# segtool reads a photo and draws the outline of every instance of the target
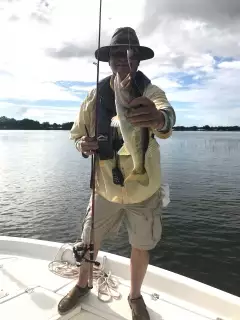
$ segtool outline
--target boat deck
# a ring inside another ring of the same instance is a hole
[[[0,236],[0,308],[1,320],[15,320],[19,319],[30,320],[53,320],[60,319],[85,320],[106,319],[110,320],[127,319],[131,319],[131,312],[127,302],[127,298],[129,291],[128,267],[127,262],[119,265],[120,257],[103,253],[99,254],[107,257],[108,265],[115,274],[120,274],[118,291],[123,295],[118,301],[114,299],[109,302],[103,302],[98,299],[97,292],[95,287],[79,306],[64,316],[60,316],[57,311],[57,305],[60,300],[75,284],[76,280],[61,277],[49,271],[48,266],[51,259],[43,259],[44,254],[48,258],[52,256],[53,248],[46,247],[45,250],[50,252],[50,256],[44,253],[44,245],[40,248],[33,244],[25,250],[23,245],[21,251],[19,244],[12,242],[7,249],[12,252],[15,247],[17,254],[6,252],[7,244],[2,242]],[[226,294],[226,298],[221,302],[221,297],[206,296],[206,301],[200,301],[201,297],[205,296],[198,290],[185,290],[192,284],[182,285],[179,284],[184,277],[175,275],[182,278],[173,286],[173,279],[167,283],[162,282],[159,276],[152,274],[150,265],[150,270],[147,275],[145,284],[142,291],[144,299],[146,303],[152,320],[204,320],[208,319],[217,320],[240,320],[240,299],[224,293],[218,290],[214,289],[220,295]],[[149,285],[155,281],[155,287]],[[168,285],[170,290],[164,290]],[[199,301],[199,303],[194,303],[194,301]],[[207,305],[210,300],[211,305]],[[123,273],[126,277],[122,277]]]

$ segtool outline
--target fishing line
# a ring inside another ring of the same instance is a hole
[[[96,190],[95,192],[96,184],[96,168],[97,156],[94,152],[91,158],[91,175],[92,179],[91,184],[92,188],[91,209],[91,227],[90,240],[89,253],[90,257],[89,270],[89,281],[88,285],[90,289],[93,287],[93,272],[94,250],[94,229],[95,207],[95,196]],[[102,8],[102,0],[100,0],[99,3],[99,18],[98,37],[98,41],[97,62],[97,69],[96,90],[96,104],[95,109],[96,107],[95,114],[95,137],[97,140],[98,132],[98,125],[97,127],[98,120],[99,98],[99,64],[100,66],[99,56],[101,41],[101,30]]]
[[[97,152],[94,152],[91,156],[91,166],[90,187],[92,191],[91,198],[91,206],[90,215],[91,219],[90,236],[90,241],[83,239],[79,242],[74,244],[73,251],[75,258],[77,266],[81,266],[82,262],[86,262],[89,263],[89,269],[88,286],[91,290],[93,287],[93,282],[94,272],[93,267],[101,264],[94,260],[94,246],[95,238],[94,229],[95,211],[96,179]],[[101,41],[101,28],[102,6],[102,0],[99,0],[99,17],[98,40],[97,59],[97,63],[93,63],[97,66],[96,93],[95,116],[95,130],[94,136],[96,140],[98,136],[98,117],[99,117],[98,113],[100,100],[99,87],[99,65],[100,63],[99,56]],[[85,124],[86,136],[90,136],[86,125]],[[89,251],[89,258],[85,257]]]

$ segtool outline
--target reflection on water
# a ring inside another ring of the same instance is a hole
[[[240,186],[240,132],[174,132],[173,137],[169,139],[160,141],[162,160],[163,181],[169,183],[171,190],[171,202],[168,208],[164,212],[164,231],[162,241],[152,253],[151,260],[153,264],[193,278],[240,296],[239,262],[240,252]],[[80,223],[85,210],[89,195],[89,181],[90,163],[77,153],[72,142],[68,138],[68,132],[50,131],[0,131],[0,230],[3,235],[28,237],[58,241],[74,241],[80,232]],[[129,251],[127,235],[124,229],[115,240],[104,242],[103,249],[123,255],[129,256]]]

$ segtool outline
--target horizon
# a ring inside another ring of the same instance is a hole
[[[33,121],[37,122],[41,125],[45,124],[43,123],[47,123],[51,126],[55,124],[58,126],[62,126],[61,125],[73,123],[73,121],[67,121],[62,123],[52,122],[46,121],[40,122],[37,120],[32,119],[28,118],[17,119],[13,118],[8,118],[4,116],[0,116],[0,125],[2,119],[5,118],[8,120],[13,120],[17,122],[19,122],[25,120]],[[191,128],[195,127],[198,128],[202,128],[206,127],[215,128],[222,127],[231,128],[235,127],[240,128],[240,126],[236,125],[230,126],[221,126],[223,125],[210,126],[207,124],[199,126],[191,125],[186,126],[180,125],[176,125],[172,128],[181,128],[179,127],[187,128]]]
[[[141,44],[152,48],[156,54],[153,59],[142,62],[139,69],[151,79],[152,83],[164,90],[169,101],[175,109],[177,121],[175,126],[204,126],[206,122],[210,126],[237,126],[240,122],[240,52],[239,48],[240,28],[240,2],[236,0],[228,1],[227,6],[224,0],[213,1],[197,0],[191,6],[187,0],[181,0],[181,5],[175,0],[138,0],[113,2],[109,0],[103,0],[101,45],[108,45],[115,29],[122,26],[129,26],[135,29]],[[0,18],[1,30],[8,30],[1,34],[0,73],[1,90],[0,95],[0,114],[14,119],[27,118],[41,122],[73,122],[83,100],[96,83],[96,70],[94,52],[97,48],[98,26],[98,2],[91,0],[83,3],[77,0],[50,2],[46,5],[44,1],[21,0],[16,2],[0,2]],[[100,63],[100,80],[111,74],[108,63]]]

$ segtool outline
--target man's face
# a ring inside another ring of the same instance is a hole
[[[110,52],[110,55],[109,64],[112,70],[113,74],[119,73],[120,77],[123,77],[127,75],[130,71],[130,69],[127,57],[127,52],[126,48],[120,48],[122,47],[118,48],[112,48]],[[132,72],[136,72],[139,65],[138,53],[137,49],[133,50],[134,53],[131,58],[131,70]]]

